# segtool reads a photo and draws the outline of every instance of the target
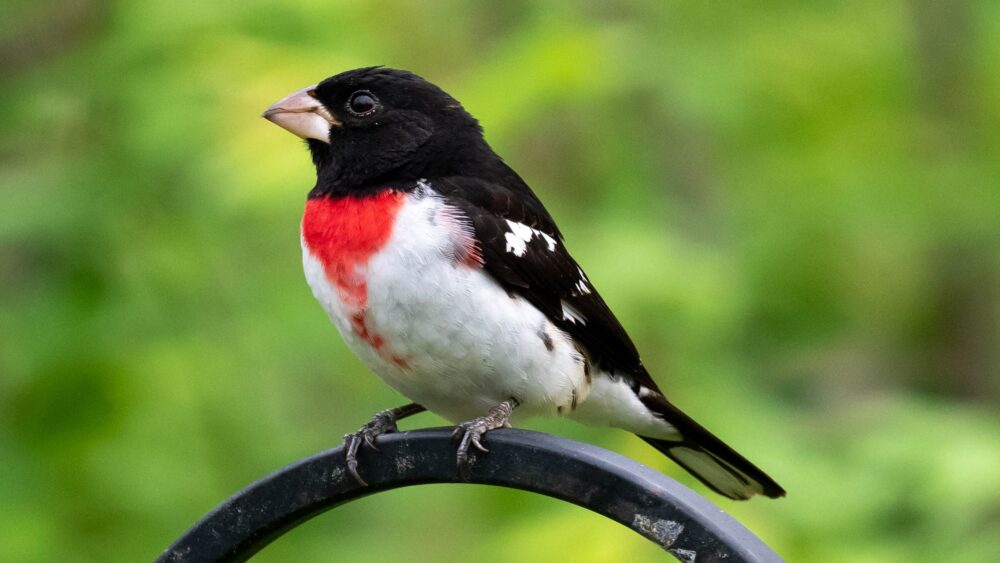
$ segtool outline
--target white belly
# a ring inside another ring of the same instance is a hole
[[[511,397],[519,400],[518,416],[569,414],[590,394],[590,376],[585,372],[584,359],[568,337],[525,299],[510,295],[479,267],[456,260],[457,247],[468,229],[440,197],[426,189],[409,196],[398,212],[391,236],[385,246],[368,261],[366,272],[367,301],[363,311],[341,298],[335,285],[331,284],[320,261],[303,245],[305,274],[314,293],[352,351],[388,384],[415,402],[455,422],[484,415],[489,408]],[[358,315],[364,315],[363,327],[359,330]]]

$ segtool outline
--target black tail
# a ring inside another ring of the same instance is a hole
[[[639,436],[645,441],[674,461],[715,492],[734,500],[747,500],[757,493],[772,498],[785,497],[786,491],[761,470],[657,393],[643,397],[643,403],[670,423],[680,432],[681,438],[677,440],[661,439]]]

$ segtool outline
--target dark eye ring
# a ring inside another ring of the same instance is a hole
[[[378,99],[371,92],[364,90],[353,92],[348,100],[347,107],[348,111],[354,115],[359,117],[369,115],[375,111],[378,107]]]

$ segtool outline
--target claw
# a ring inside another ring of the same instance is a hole
[[[471,439],[471,444],[477,448],[481,452],[485,453],[489,451],[487,448],[482,445],[479,439],[475,437]]]
[[[348,471],[358,484],[362,486],[368,486],[367,482],[361,477],[358,471],[358,466],[357,453],[363,443],[373,446],[373,438],[370,434],[371,430],[367,424],[356,433],[345,436],[345,458]]]
[[[347,469],[350,474],[360,486],[366,487],[368,484],[360,475],[357,469],[358,464],[356,459],[351,459],[347,461]]]
[[[367,486],[367,482],[361,477],[357,469],[358,463],[356,455],[360,445],[361,441],[356,434],[345,436],[345,445],[346,451],[345,453],[346,463],[348,471],[358,484],[362,486]]]

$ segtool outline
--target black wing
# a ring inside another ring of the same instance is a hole
[[[643,366],[636,349],[626,332],[579,266],[565,248],[560,232],[542,204],[526,185],[514,181],[508,186],[470,177],[448,177],[431,181],[434,189],[449,199],[450,203],[463,211],[472,223],[486,269],[505,289],[526,299],[546,315],[553,323],[573,337],[588,353],[592,362],[611,373],[625,375],[637,383],[652,390],[659,391]]]

